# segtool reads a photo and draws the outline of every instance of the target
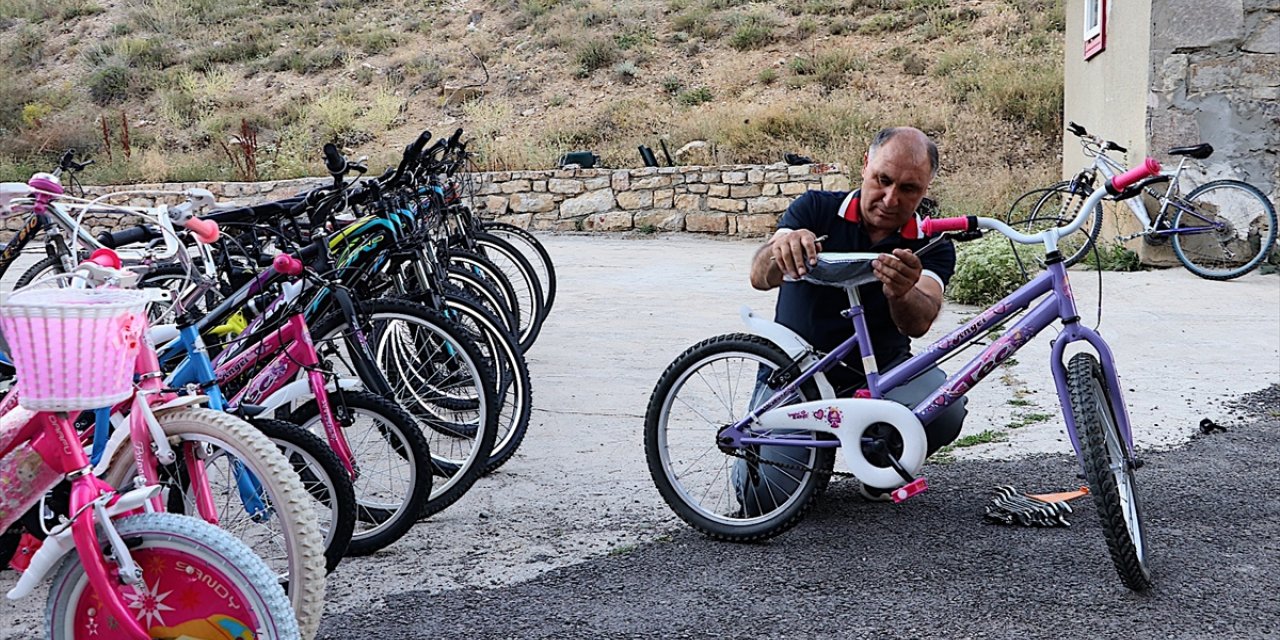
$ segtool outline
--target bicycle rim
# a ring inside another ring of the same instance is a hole
[[[1181,202],[1192,210],[1179,210],[1174,220],[1172,243],[1176,255],[1185,267],[1197,275],[1209,279],[1230,279],[1246,274],[1261,264],[1274,246],[1276,237],[1276,215],[1273,207],[1261,193],[1247,184],[1224,180],[1208,183],[1194,190]]]

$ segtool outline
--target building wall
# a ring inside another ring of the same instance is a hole
[[[1164,153],[1171,146],[1208,142],[1216,148],[1213,156],[1199,163],[1205,170],[1191,175],[1196,182],[1220,178],[1237,178],[1259,187],[1274,203],[1280,195],[1280,0],[1153,0],[1151,87],[1148,100],[1148,127],[1153,155],[1164,161],[1174,161]]]

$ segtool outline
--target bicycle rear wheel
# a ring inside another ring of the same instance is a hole
[[[1182,202],[1189,209],[1182,209],[1176,200],[1172,205],[1179,210],[1173,222],[1172,245],[1176,256],[1187,269],[1196,275],[1209,280],[1228,280],[1244,275],[1261,265],[1276,244],[1277,216],[1273,206],[1259,190],[1249,184],[1234,180],[1219,180],[1204,184],[1189,193]]]
[[[1077,431],[1081,445],[1085,472],[1114,565],[1124,585],[1133,591],[1144,591],[1152,585],[1148,564],[1146,539],[1143,527],[1141,504],[1137,493],[1132,462],[1116,421],[1113,405],[1098,360],[1090,354],[1080,352],[1069,361],[1067,384]]]
[[[767,399],[774,390],[756,381],[791,363],[787,355],[766,339],[746,334],[731,334],[704,340],[685,351],[665,370],[648,402],[644,428],[646,456],[652,479],[666,502],[683,521],[712,538],[738,542],[757,541],[773,537],[797,525],[828,480],[834,461],[834,448],[760,447],[760,458],[788,464],[788,468],[728,455],[721,450],[716,438],[720,430],[745,416],[756,401]],[[817,389],[810,381],[787,404],[820,398]]]

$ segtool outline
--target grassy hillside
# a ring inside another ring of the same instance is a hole
[[[594,149],[609,166],[638,166],[637,145],[680,147],[698,139],[709,145],[686,158],[689,163],[777,161],[785,151],[857,164],[870,133],[889,124],[913,124],[938,138],[945,163],[938,188],[945,199],[974,206],[1008,204],[1008,194],[1056,172],[1061,122],[1062,0],[785,0],[771,3],[734,0],[459,0],[0,0],[0,179],[19,179],[67,146],[87,150],[99,162],[85,178],[92,182],[295,177],[319,172],[318,147],[330,139],[381,164],[423,127],[441,133],[462,125],[475,136],[485,168],[546,168],[568,149]]]

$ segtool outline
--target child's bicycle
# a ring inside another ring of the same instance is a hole
[[[241,542],[213,525],[188,517],[152,512],[160,487],[139,482],[134,489],[122,494],[97,477],[67,413],[108,405],[133,397],[133,370],[145,327],[147,292],[113,289],[47,289],[16,292],[0,303],[0,324],[20,379],[6,399],[11,406],[0,419],[0,529],[7,529],[64,478],[71,485],[67,516],[49,530],[38,550],[25,559],[27,567],[8,597],[12,601],[27,596],[52,573],[46,615],[49,638],[120,637],[142,640],[159,637],[219,637],[296,639],[300,636],[292,609],[273,572]]]
[[[1080,322],[1057,241],[1084,223],[1083,213],[1065,226],[1027,236],[996,219],[971,217],[925,220],[924,233],[997,231],[1022,244],[1044,244],[1046,271],[921,353],[887,371],[878,372],[858,287],[878,282],[871,270],[872,253],[823,254],[804,279],[817,284],[841,287],[848,292],[855,334],[828,354],[819,353],[791,330],[743,311],[752,334],[733,334],[707,339],[684,352],[663,373],[649,401],[645,422],[645,448],[651,475],[665,501],[688,524],[714,538],[731,541],[755,541],[778,535],[798,523],[832,475],[836,448],[842,448],[849,472],[866,485],[889,490],[897,503],[927,488],[920,471],[927,449],[924,427],[1053,321],[1063,323],[1050,362],[1071,440],[1094,497],[1114,563],[1126,587],[1144,591],[1151,583],[1134,472],[1141,464],[1133,452],[1130,424],[1111,351],[1100,335]],[[909,408],[882,397],[935,364],[941,359],[1028,307],[1029,311],[918,406]],[[868,387],[853,398],[836,398],[825,376],[857,348],[861,352]],[[1159,173],[1159,164],[1150,158],[1143,166],[1123,174],[1092,193],[1080,211],[1088,211],[1109,194],[1117,201],[1140,193],[1135,184]],[[1063,364],[1067,346],[1083,340],[1098,354],[1078,353]],[[754,502],[742,487],[753,481]]]
[[[1195,275],[1212,280],[1228,280],[1247,274],[1262,264],[1275,247],[1277,231],[1277,216],[1273,204],[1255,187],[1239,180],[1225,179],[1208,182],[1183,193],[1182,184],[1188,158],[1204,160],[1214,152],[1208,143],[1169,149],[1168,154],[1182,157],[1177,169],[1144,181],[1143,187],[1167,183],[1163,191],[1147,188],[1146,193],[1160,205],[1153,217],[1142,197],[1129,198],[1125,203],[1141,225],[1142,230],[1115,238],[1118,243],[1141,237],[1152,245],[1169,244],[1180,263]],[[1036,197],[1029,214],[1023,216],[1011,213],[1010,226],[1029,234],[1051,226],[1064,226],[1074,219],[1100,177],[1106,181],[1125,169],[1123,165],[1108,155],[1108,151],[1127,152],[1121,145],[1089,133],[1079,124],[1070,122],[1067,130],[1080,139],[1084,155],[1093,162],[1072,179],[1026,195]],[[1059,247],[1068,268],[1081,260],[1094,248],[1102,229],[1103,208],[1096,204],[1085,223],[1074,233],[1060,238]]]

